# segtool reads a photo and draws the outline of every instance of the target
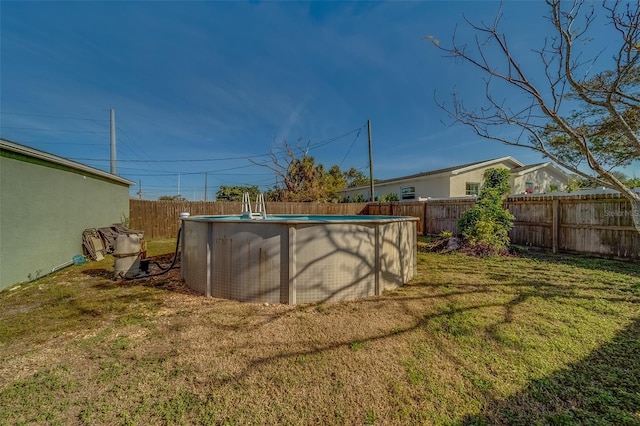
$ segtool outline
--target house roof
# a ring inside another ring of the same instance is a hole
[[[523,166],[514,168],[510,170],[511,175],[512,174],[524,174],[538,169],[550,164],[551,163],[547,162],[545,163],[541,163],[530,165]]]
[[[546,163],[541,163],[530,165],[518,167],[510,170],[510,173],[513,177],[514,175],[521,176],[527,174],[542,168],[550,169],[557,174],[563,176],[568,179],[569,177],[565,172],[560,169],[550,162],[544,162]]]
[[[517,160],[510,156],[507,156],[498,158],[470,163],[424,172],[390,179],[375,181],[375,184],[383,184],[413,179],[428,176],[430,176],[448,173],[454,175],[468,171],[473,169],[490,165],[496,163],[511,161],[518,168],[523,168],[523,164]],[[348,190],[354,189],[357,187],[348,188]],[[361,186],[364,188],[368,186]]]
[[[135,185],[135,182],[129,180],[80,163],[42,151],[4,139],[0,138],[0,150],[11,152],[36,159],[70,168],[80,172],[92,175],[119,183],[129,185]]]

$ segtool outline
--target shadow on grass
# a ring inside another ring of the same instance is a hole
[[[531,259],[545,262],[553,264],[562,264],[575,267],[601,271],[620,273],[635,277],[640,278],[640,261],[636,260],[620,260],[572,254],[560,253],[555,254],[547,251],[526,249],[518,251],[516,255],[518,257]]]
[[[614,339],[593,352],[587,357],[552,375],[530,381],[525,389],[504,400],[495,400],[487,403],[480,414],[466,417],[462,423],[466,425],[485,425],[506,424],[510,425],[553,424],[563,425],[578,424],[640,425],[640,317],[616,335]]]

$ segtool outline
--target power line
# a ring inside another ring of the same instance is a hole
[[[202,159],[191,159],[169,160],[144,160],[140,161],[136,160],[118,160],[118,162],[134,162],[157,163],[201,162],[218,161],[247,160],[263,157],[268,157],[272,155],[272,153],[268,153],[266,154],[261,154],[245,156],[216,158]],[[318,148],[334,142],[356,132],[359,134],[363,126],[361,127],[317,143],[311,144],[308,149],[310,150]],[[110,161],[110,160],[90,158],[73,158],[73,160],[80,161]]]
[[[232,157],[221,158],[205,159],[194,159],[172,160],[118,160],[118,162],[134,162],[157,163],[168,163],[191,162],[198,162],[221,161],[225,161],[247,159],[266,156],[271,154],[261,154],[259,155],[248,156]],[[76,160],[91,161],[110,161],[108,160],[96,159],[88,158],[76,158]]]
[[[91,143],[81,143],[61,142],[48,142],[44,141],[46,142],[29,142],[31,146],[32,145],[69,145],[88,146],[102,146],[105,144]]]
[[[5,115],[24,116],[35,117],[48,118],[63,119],[78,120],[87,121],[98,122],[98,123],[107,121],[109,120],[102,120],[76,117],[62,116],[44,115],[36,114],[18,113],[6,112],[0,112],[0,114]]]
[[[61,129],[37,128],[25,127],[1,126],[0,127],[2,129],[25,130],[44,131],[59,132],[80,133],[101,134],[105,134],[109,132],[105,131],[93,131],[83,130]]]
[[[345,155],[339,165],[339,167],[342,167],[342,165],[351,151],[352,148],[358,138],[360,134],[360,130],[363,128],[359,128],[357,133],[355,137]]]

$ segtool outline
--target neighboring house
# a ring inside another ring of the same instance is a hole
[[[376,198],[390,194],[397,194],[400,201],[416,201],[421,199],[458,197],[478,195],[482,184],[484,172],[490,168],[507,168],[510,172],[511,193],[541,193],[564,189],[569,181],[569,176],[550,163],[544,163],[526,166],[512,157],[509,156],[405,176],[376,182],[374,188]],[[359,193],[365,200],[369,199],[370,190],[368,186],[362,186],[341,190],[341,195],[352,200]]]
[[[550,162],[546,162],[512,169],[510,171],[511,194],[537,194],[565,190],[569,182],[569,176]]]
[[[134,182],[88,166],[0,138],[0,291],[18,282],[29,281],[49,273],[56,267],[71,261],[74,255],[83,253],[82,234],[85,229],[109,226],[129,216],[129,188]]]

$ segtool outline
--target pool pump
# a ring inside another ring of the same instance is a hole
[[[115,260],[114,267],[114,280],[123,279],[132,280],[162,275],[175,267],[178,258],[178,254],[182,229],[180,228],[178,232],[175,251],[173,259],[170,265],[166,267],[151,259],[146,257],[146,243],[143,239],[143,233],[138,233],[122,234],[115,240],[114,255]],[[150,272],[150,265],[154,265],[158,271]],[[184,216],[181,213],[181,218],[189,216]]]

